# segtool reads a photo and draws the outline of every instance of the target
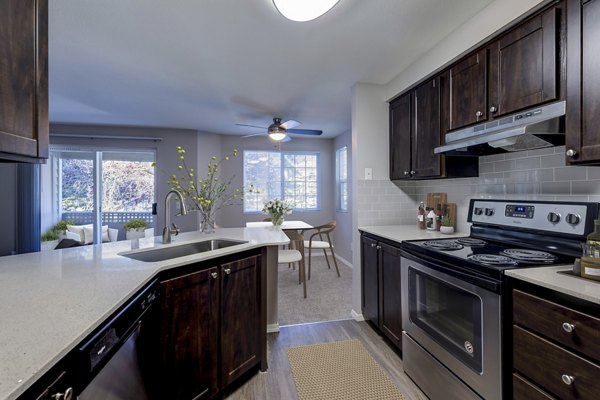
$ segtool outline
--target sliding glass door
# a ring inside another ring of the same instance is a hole
[[[50,160],[49,164],[52,169],[53,224],[63,219],[77,225],[94,225],[92,234],[80,239],[85,243],[95,243],[120,240],[125,239],[126,235],[123,225],[131,219],[140,219],[146,221],[149,229],[153,229],[155,223],[152,210],[155,199],[155,180],[153,163],[156,157],[153,150],[95,150],[51,147]],[[100,225],[102,229],[96,229]]]

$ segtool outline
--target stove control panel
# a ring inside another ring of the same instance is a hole
[[[587,215],[588,208],[585,204],[550,202],[520,201],[516,202],[510,201],[474,200],[471,210],[470,221],[476,224],[490,224],[500,226],[540,230],[558,233],[585,235],[585,228],[587,219],[596,217]]]

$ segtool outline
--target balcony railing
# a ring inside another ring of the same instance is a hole
[[[101,212],[102,220],[102,225],[108,225],[110,229],[119,229],[118,240],[125,240],[125,231],[122,226],[128,221],[132,219],[141,219],[147,221],[149,229],[155,227],[155,216],[150,212]],[[82,225],[93,224],[95,212],[63,212],[61,218],[62,220],[74,222],[77,225]]]

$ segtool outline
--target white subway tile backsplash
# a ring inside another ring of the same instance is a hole
[[[550,195],[570,195],[570,182],[541,182],[541,194]]]
[[[552,147],[546,147],[548,148],[544,148],[532,150],[527,151],[527,156],[539,156],[549,154],[554,154],[554,148]]]
[[[600,180],[588,180],[586,181],[577,181],[571,182],[571,194],[576,195],[600,195]]]
[[[502,172],[515,170],[516,166],[516,161],[514,160],[507,160],[503,161],[498,161],[494,163],[494,170],[497,172]]]
[[[523,158],[515,160],[515,169],[519,170],[523,170],[534,169],[540,168],[540,157],[535,156],[533,157]]]
[[[554,168],[555,178],[556,181],[566,181],[583,180],[587,180],[587,168],[578,166],[571,166],[567,167]]]
[[[551,154],[553,155],[542,156],[540,157],[541,161],[541,166],[542,168],[551,167],[561,167],[566,165],[565,161],[565,157],[564,154]]]
[[[494,172],[494,163],[492,162],[488,162],[484,163],[480,163],[479,168],[479,173],[481,177],[481,174]]]

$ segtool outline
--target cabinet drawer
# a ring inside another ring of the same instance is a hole
[[[542,387],[549,392],[563,399],[597,400],[600,392],[600,366],[586,360],[544,339],[517,326],[513,326],[514,342],[514,369],[520,374],[527,377],[538,386]],[[569,376],[573,378],[573,382],[569,385],[563,382],[563,376]]]
[[[513,296],[513,319],[514,323],[525,327],[532,331],[540,334],[596,360],[600,360],[600,319],[591,316],[523,292],[514,289]],[[563,324],[570,324],[574,327],[570,333],[564,329]]]
[[[554,400],[554,398],[549,395],[517,374],[513,374],[513,400]]]

